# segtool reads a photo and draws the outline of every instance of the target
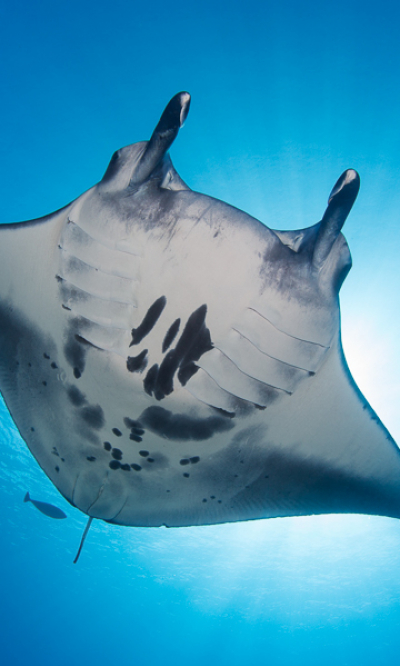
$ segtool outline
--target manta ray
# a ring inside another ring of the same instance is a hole
[[[183,91],[170,100],[149,141],[135,143],[116,151],[101,181],[63,209],[40,219],[0,227],[0,388],[16,426],[40,466],[67,501],[90,517],[95,518],[119,525],[181,527],[265,518],[331,513],[358,513],[400,517],[400,450],[354,383],[341,348],[339,290],[352,264],[349,249],[341,230],[359,191],[359,176],[352,168],[345,171],[334,186],[321,222],[297,231],[276,231],[228,204],[191,190],[174,170],[168,151],[189,112],[190,95]]]

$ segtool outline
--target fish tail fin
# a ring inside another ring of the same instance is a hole
[[[74,564],[78,561],[83,545],[90,527],[93,517],[91,516],[88,521],[82,536],[79,548],[76,556],[73,562]]]
[[[28,491],[25,496],[23,501],[26,502],[32,501],[31,500],[29,493]]]

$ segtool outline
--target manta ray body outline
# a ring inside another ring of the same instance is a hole
[[[400,455],[397,446],[354,383],[344,357],[340,337],[339,289],[351,266],[350,253],[341,229],[359,191],[359,176],[353,169],[346,170],[333,189],[322,221],[299,231],[276,231],[227,204],[190,190],[173,168],[168,151],[189,111],[189,93],[178,93],[167,106],[150,140],[117,150],[102,180],[72,203],[48,217],[0,227],[0,389],[18,429],[39,464],[66,499],[90,517],[122,525],[151,526],[185,526],[272,517],[344,512],[400,517]]]

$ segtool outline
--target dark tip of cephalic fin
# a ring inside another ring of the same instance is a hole
[[[131,185],[139,185],[149,178],[166,154],[175,139],[187,116],[189,111],[191,98],[189,93],[185,92],[180,92],[173,97],[166,106],[139,162],[136,167],[131,179]]]
[[[329,197],[328,206],[321,221],[314,248],[312,262],[314,267],[319,270],[327,258],[338,236],[357,197],[360,185],[360,178],[357,172],[353,169],[348,169],[343,173],[335,184]]]
[[[83,533],[78,551],[75,558],[73,562],[75,564],[78,560],[84,544],[85,540],[91,525],[93,518],[94,517],[89,517],[87,524]]]
[[[334,186],[330,194],[328,201],[328,206],[335,199],[343,199],[343,204],[346,199],[350,203],[350,207],[352,206],[357,196],[360,186],[360,178],[358,172],[353,169],[347,169],[340,177]]]
[[[30,501],[30,497],[29,492],[27,492],[24,498],[24,502],[28,502]]]
[[[155,129],[153,135],[160,135],[166,132],[177,130],[181,128],[186,119],[189,112],[191,97],[188,92],[179,92],[169,102],[165,108]]]

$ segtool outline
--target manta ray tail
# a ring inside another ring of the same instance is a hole
[[[76,556],[73,562],[75,564],[78,560],[85,540],[93,519],[93,517],[89,517],[89,519],[86,526],[82,536],[79,548]]]

